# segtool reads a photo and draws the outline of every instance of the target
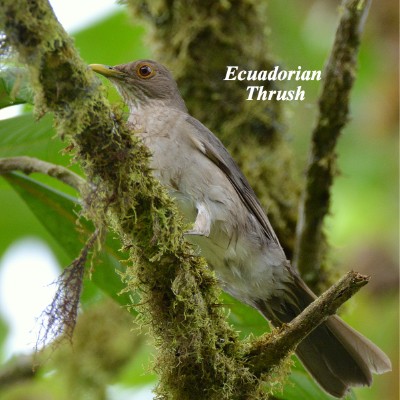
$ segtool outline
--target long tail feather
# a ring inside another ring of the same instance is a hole
[[[334,396],[339,398],[344,396],[350,387],[355,386],[372,385],[372,373],[380,374],[391,370],[391,362],[384,352],[369,340],[345,323],[338,316],[332,316],[325,323],[318,327],[306,338],[302,341],[295,352],[305,367],[325,391]],[[278,326],[291,320],[296,316],[309,304],[316,298],[300,278],[296,276],[294,284],[289,286],[285,297],[272,297],[265,301],[256,302],[259,310],[273,325]]]

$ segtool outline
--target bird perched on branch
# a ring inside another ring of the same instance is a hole
[[[223,289],[239,300],[257,309],[276,327],[289,322],[316,298],[287,260],[273,229],[256,196],[246,179],[219,139],[199,121],[189,115],[176,83],[168,70],[157,62],[146,59],[112,67],[98,64],[91,65],[92,70],[108,78],[115,86],[130,109],[129,121],[152,152],[151,166],[157,179],[168,188],[169,192],[186,218],[193,223],[193,228],[187,232],[188,239],[200,248],[210,267],[214,269]],[[333,316],[313,331],[297,348],[296,353],[310,373],[327,392],[336,397],[342,397],[351,386],[372,384],[372,373],[383,373],[391,369],[390,360],[380,349],[337,317]]]

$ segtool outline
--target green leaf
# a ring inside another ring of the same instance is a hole
[[[31,112],[23,115],[16,117],[0,121],[0,157],[19,156],[30,156],[65,166],[70,163],[70,157],[61,154],[61,150],[66,146],[56,135],[56,132],[53,127],[53,117],[49,114],[37,121]]]
[[[331,400],[332,398],[328,395],[323,392],[312,380],[307,374],[296,370],[293,370],[288,383],[285,388],[283,397],[277,397],[286,400]]]
[[[93,225],[87,221],[80,221],[81,234],[77,232],[77,213],[80,207],[78,201],[72,197],[41,183],[17,173],[5,174],[4,177],[18,193],[37,218],[66,252],[72,260],[78,256],[84,244],[84,240],[94,231]],[[127,293],[119,294],[125,287],[116,271],[123,272],[123,266],[119,263],[118,258],[122,258],[122,254],[118,257],[119,242],[108,235],[106,242],[102,250],[95,260],[96,265],[92,274],[92,280],[95,285],[119,303],[125,306],[131,303]]]
[[[71,166],[71,157],[62,153],[65,145],[56,135],[53,125],[53,119],[52,115],[47,115],[37,121],[31,113],[30,113],[9,119],[0,121],[0,157],[21,156],[30,156],[59,165],[66,166],[76,173],[82,175],[80,168],[76,163]],[[35,179],[61,191],[73,195],[76,193],[73,189],[54,179],[42,174],[36,174]],[[8,188],[0,179],[0,190],[4,186]],[[4,194],[9,197],[9,192]]]
[[[152,358],[151,354],[154,353],[154,349],[148,342],[144,341],[137,351],[129,364],[124,367],[119,378],[119,383],[127,387],[148,385],[157,381],[157,375],[150,369],[149,362]]]
[[[122,10],[103,20],[94,25],[74,34],[75,44],[81,55],[89,63],[99,63],[111,65],[126,63],[139,58],[147,58],[151,56],[150,47],[144,41],[147,31],[143,23],[136,19],[133,24],[131,18],[126,10]]]
[[[259,312],[253,308],[240,302],[226,293],[222,293],[221,297],[222,303],[228,311],[229,318],[229,322],[233,325],[236,330],[238,330],[242,339],[250,335],[259,336],[270,331],[269,324]]]
[[[331,400],[334,398],[322,390],[313,379],[302,367],[298,366],[298,367],[293,368],[287,383],[282,393],[273,394],[276,399],[287,400]],[[345,400],[357,400],[352,390],[345,398]]]
[[[14,105],[28,103],[33,103],[33,92],[29,84],[28,75],[27,71],[22,68],[11,67],[9,68],[0,69],[0,109],[3,108]]]

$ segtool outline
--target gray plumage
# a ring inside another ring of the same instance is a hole
[[[110,79],[118,90],[130,109],[129,122],[140,135],[153,154],[151,164],[155,175],[167,188],[188,221],[193,222],[193,227],[187,234],[187,238],[198,247],[210,266],[214,269],[223,289],[241,301],[256,308],[275,326],[289,322],[314,300],[315,296],[288,262],[270,223],[251,187],[236,164],[218,138],[196,119],[189,115],[175,82],[168,70],[158,63],[148,60],[140,60],[131,63],[110,67],[92,64],[92,69]],[[316,380],[327,392],[336,397],[344,396],[349,387],[357,385],[371,385],[373,373],[382,373],[391,370],[390,360],[378,347],[335,316],[317,328],[298,346],[296,353],[305,366]]]

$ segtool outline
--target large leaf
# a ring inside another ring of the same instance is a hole
[[[275,398],[283,400],[332,400],[333,397],[324,392],[304,369],[296,363],[295,367],[294,367],[282,393],[273,394]],[[351,390],[344,400],[356,400],[356,397]]]
[[[77,212],[79,209],[79,204],[77,200],[72,197],[28,177],[15,173],[4,175],[5,178],[18,193],[37,218],[66,252],[72,260],[77,257],[84,244],[84,240],[89,237],[94,230],[93,226],[90,222],[83,220],[80,221],[80,233],[76,230]],[[126,305],[130,303],[129,297],[127,293],[119,294],[125,288],[119,276],[115,271],[123,271],[123,268],[117,259],[122,257],[122,253],[118,255],[118,250],[120,246],[119,242],[109,235],[102,250],[95,260],[95,265],[92,275],[92,281],[104,292],[121,304]]]
[[[150,56],[149,47],[145,45],[142,39],[145,35],[146,31],[143,26],[132,24],[126,11],[124,10],[113,15],[75,34],[74,39],[82,57],[89,63],[96,63],[116,64],[129,61],[138,58],[145,58]],[[66,145],[58,138],[54,129],[52,115],[47,115],[39,120],[38,121],[32,113],[0,121],[0,157],[5,157],[22,155],[34,157],[71,168],[75,172],[80,173],[79,166],[75,164],[71,166],[71,157],[62,153]],[[49,243],[60,262],[64,264],[68,261],[63,251],[33,215],[12,189],[0,178],[0,201],[2,212],[0,218],[0,229],[3,233],[0,237],[0,256],[12,242],[27,235],[33,235]],[[73,195],[72,189],[68,188],[46,176],[39,175],[34,177],[41,182]],[[115,100],[120,98],[115,91],[111,91]]]
[[[58,138],[54,138],[55,132],[52,126],[53,122],[51,114],[36,122],[32,114],[26,114],[13,118],[0,121],[0,157],[17,156],[21,155],[33,156],[57,164],[65,165],[70,162],[70,157],[61,155],[63,144]],[[70,262],[71,256],[67,257],[65,252],[27,207],[25,203],[11,187],[0,176],[0,202],[1,206],[0,225],[0,256],[5,252],[12,243],[26,236],[34,236],[46,242],[52,249],[59,263],[64,266]],[[54,187],[75,195],[73,189],[43,174],[37,174],[37,179],[44,183],[50,183]],[[75,172],[80,172],[75,166]]]
[[[33,103],[33,92],[29,84],[27,72],[24,68],[7,67],[0,70],[0,109],[13,105],[28,103]]]
[[[147,58],[151,55],[150,48],[143,40],[146,34],[146,28],[137,20],[133,24],[127,12],[125,11],[118,12],[94,25],[74,34],[75,44],[81,55],[89,63],[102,63],[111,65],[129,62],[138,58]]]
[[[0,121],[0,157],[19,156],[30,156],[38,158],[42,160],[65,166],[70,164],[71,160],[69,156],[62,153],[66,145],[56,135],[53,125],[53,119],[52,115],[47,115],[40,119],[36,119],[32,113],[27,113],[20,116]],[[77,165],[73,165],[72,169],[79,174],[79,169]]]

